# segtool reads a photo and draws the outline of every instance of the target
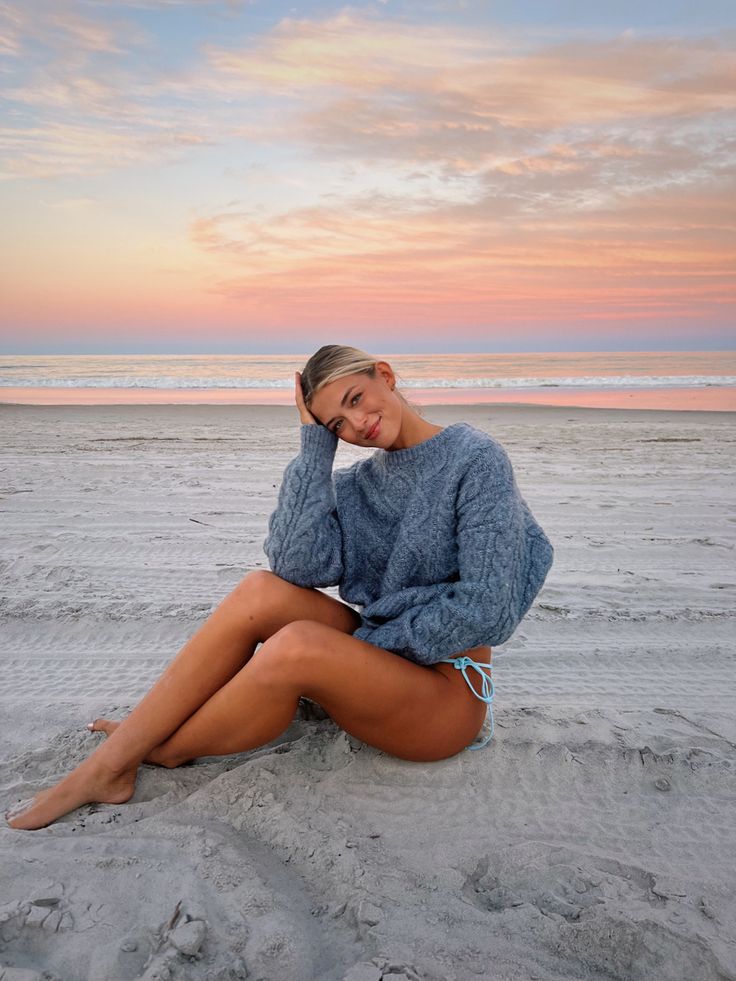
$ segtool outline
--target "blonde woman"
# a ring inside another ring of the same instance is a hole
[[[92,802],[123,803],[133,795],[140,763],[175,767],[194,758],[246,751],[273,741],[291,724],[301,695],[318,703],[341,728],[372,746],[406,760],[427,762],[447,758],[470,746],[486,720],[493,694],[490,667],[492,647],[506,641],[532,604],[552,563],[552,547],[519,493],[507,454],[492,437],[462,421],[443,428],[424,419],[398,390],[391,365],[351,346],[329,345],[319,349],[295,377],[295,399],[300,417],[300,452],[286,468],[264,546],[272,571],[250,571],[177,655],[147,695],[121,723],[98,719],[87,727],[109,737],[67,777],[6,816],[14,829],[39,829],[79,806]],[[339,439],[375,452],[344,470],[331,470]],[[318,590],[336,584],[345,603]]]

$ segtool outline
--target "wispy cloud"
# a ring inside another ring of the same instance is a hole
[[[202,7],[215,9],[224,7],[232,11],[238,11],[245,7],[256,4],[260,0],[225,0],[224,5],[222,0],[115,0],[115,6],[119,8],[126,8],[134,10],[165,10],[171,8]],[[111,0],[81,0],[84,7],[102,9],[109,7]]]
[[[0,150],[4,151],[0,157],[0,181],[15,178],[47,180],[71,175],[104,173],[119,168],[147,162],[157,164],[166,159],[172,162],[180,158],[184,149],[206,142],[200,135],[177,130],[168,131],[157,129],[152,132],[141,131],[59,123],[38,127],[0,127]]]
[[[205,53],[217,81],[238,80],[245,86],[256,85],[305,100],[342,93],[401,95],[426,101],[439,96],[445,109],[464,110],[478,121],[489,119],[510,125],[561,126],[584,118],[589,121],[619,118],[624,109],[628,115],[700,112],[734,105],[734,32],[701,39],[643,38],[626,35],[604,41],[585,39],[551,45],[534,41],[533,31],[525,38],[490,28],[485,33],[460,27],[424,26],[348,12],[322,21],[283,19],[265,36],[243,47],[204,46]]]
[[[116,55],[152,41],[127,22],[104,26],[62,7],[31,29],[32,13],[6,3],[0,7],[14,33],[6,43],[19,47],[21,35],[73,39],[73,49],[109,55],[107,64],[74,58],[42,63],[24,79],[4,87],[8,102],[43,113],[65,111],[68,121],[115,132],[123,121],[149,130],[147,145],[156,145],[150,130],[162,130],[161,155],[165,161],[173,123],[191,143],[246,140],[267,143],[299,140],[317,156],[365,163],[378,160],[468,173],[492,166],[508,174],[576,174],[586,170],[598,146],[608,172],[633,170],[626,160],[650,160],[653,137],[681,149],[684,162],[705,139],[722,158],[734,136],[725,114],[734,108],[734,59],[728,38],[683,40],[623,36],[603,42],[580,41],[536,47],[529,36],[519,51],[518,38],[497,30],[471,32],[468,28],[413,24],[351,9],[321,20],[284,18],[262,37],[226,48],[203,43],[201,63],[187,68],[133,73]],[[37,131],[31,126],[26,132],[26,160]],[[89,158],[92,171],[101,163],[93,142]],[[23,130],[15,132],[13,146],[23,146]],[[76,155],[80,170],[84,167],[84,146]],[[23,167],[9,163],[5,172],[18,173]]]
[[[4,55],[16,56],[20,54],[22,38],[27,24],[27,19],[23,10],[16,7],[6,0],[0,0],[0,52]]]
[[[288,125],[318,157],[350,160],[364,176],[373,162],[391,163],[398,179],[413,185],[412,194],[331,195],[326,206],[293,209],[266,219],[236,212],[201,218],[192,229],[193,242],[231,267],[233,274],[214,278],[210,288],[242,304],[266,307],[268,295],[302,310],[321,309],[319,297],[328,294],[336,309],[359,307],[367,319],[387,315],[390,307],[418,323],[429,310],[450,320],[462,310],[514,318],[548,314],[581,318],[663,316],[687,303],[701,310],[723,308],[728,294],[728,264],[722,251],[732,217],[707,206],[714,187],[721,198],[736,146],[728,112],[735,102],[730,81],[733,57],[720,40],[677,41],[624,37],[594,44],[584,41],[516,52],[504,37],[441,36],[434,28],[410,30],[404,24],[385,45],[387,26],[350,14],[318,24],[291,20],[246,54],[207,51],[218,82],[255,84],[275,93],[286,92],[298,77],[298,104],[290,110]],[[467,200],[454,199],[458,179],[466,184]],[[699,217],[706,227],[699,232],[692,225]]]
[[[269,219],[235,209],[200,218],[191,225],[192,240],[204,251],[217,256],[219,273],[210,277],[209,289],[238,303],[245,313],[278,319],[285,309],[298,309],[305,321],[316,323],[326,316],[325,297],[334,311],[350,310],[350,316],[364,322],[393,316],[418,325],[430,310],[433,319],[467,317],[540,318],[589,320],[655,318],[688,311],[724,317],[732,299],[733,246],[731,236],[736,206],[724,206],[724,200],[736,200],[736,179],[724,176],[719,187],[677,186],[645,189],[638,195],[554,208],[528,193],[490,195],[470,205],[436,202],[434,207],[407,206],[405,199],[376,196],[356,197],[329,206],[294,209]],[[581,196],[571,184],[570,200]]]
[[[26,0],[21,4],[3,0],[0,4],[0,33],[10,32],[14,40],[13,54],[26,53],[37,45],[42,45],[52,51],[66,52],[77,57],[86,53],[96,53],[112,55],[121,54],[126,48],[144,42],[147,36],[143,31],[129,20],[120,18],[103,20],[98,17],[87,17],[80,12],[80,5],[72,0]]]

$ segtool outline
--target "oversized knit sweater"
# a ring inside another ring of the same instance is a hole
[[[339,586],[339,596],[349,604],[360,607],[362,622],[353,635],[425,666],[477,646],[497,646],[509,638],[534,601],[552,564],[553,548],[519,492],[507,454],[495,438],[463,421],[448,426],[418,445],[396,450],[377,449],[371,456],[342,469],[331,470],[339,437],[320,424],[302,424],[300,432],[301,452],[287,465],[263,546],[273,572],[294,584],[309,587]]]

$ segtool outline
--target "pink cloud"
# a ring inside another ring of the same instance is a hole
[[[249,212],[222,212],[198,219],[191,228],[192,239],[205,253],[218,255],[217,273],[209,275],[209,290],[232,301],[244,314],[281,322],[293,311],[309,322],[342,310],[361,320],[388,317],[391,310],[408,324],[457,318],[504,319],[646,320],[671,315],[723,318],[732,302],[732,266],[735,249],[729,243],[734,207],[721,207],[727,188],[709,192],[694,186],[688,194],[674,186],[586,212],[552,214],[541,208],[534,216],[523,197],[514,211],[495,215],[492,200],[409,213],[387,198],[367,208],[361,198],[328,207],[295,209],[265,220]]]

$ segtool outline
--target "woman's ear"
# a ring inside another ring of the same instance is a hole
[[[393,371],[388,363],[383,361],[376,362],[376,368],[384,379],[391,390],[395,389],[395,379]]]

